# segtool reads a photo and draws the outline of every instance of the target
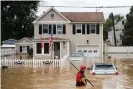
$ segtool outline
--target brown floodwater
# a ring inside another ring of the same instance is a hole
[[[97,76],[91,75],[90,76],[89,71],[86,71],[86,76],[94,85],[94,87],[92,87],[88,82],[87,86],[83,87],[79,87],[77,88],[75,85],[75,76],[77,72],[77,71],[70,63],[69,68],[65,67],[67,68],[60,69],[59,67],[48,66],[33,68],[28,68],[21,66],[14,68],[2,69],[1,72],[1,88],[3,89],[133,89],[133,60],[127,59],[119,60],[113,60],[109,59],[103,62],[113,62],[117,67],[120,74],[118,75],[95,75]],[[85,64],[81,62],[73,62],[73,64],[75,64],[78,69],[81,64]]]

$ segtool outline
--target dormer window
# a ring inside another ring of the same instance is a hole
[[[54,18],[54,14],[52,12],[51,17],[52,18]]]

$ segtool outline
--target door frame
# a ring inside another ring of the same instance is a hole
[[[61,42],[59,42],[60,43],[60,56],[59,56],[60,58],[59,59],[61,59]],[[54,59],[54,56],[56,56],[54,55],[55,52],[54,52],[54,50],[53,50],[53,59]],[[56,43],[56,42],[53,42],[53,49],[54,49],[54,43]],[[58,42],[58,41],[57,41]]]

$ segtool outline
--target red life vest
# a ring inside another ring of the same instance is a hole
[[[81,71],[77,73],[76,76],[76,86],[85,86],[85,84],[80,80],[85,77],[83,72]]]

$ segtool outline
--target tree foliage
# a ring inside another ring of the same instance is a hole
[[[126,21],[125,28],[124,35],[122,44],[126,46],[133,46],[133,5],[130,9],[130,10],[129,14],[126,15],[127,23]]]
[[[106,21],[103,27],[103,38],[105,41],[108,37],[108,29],[112,27],[113,25],[113,21],[111,15],[111,13],[110,13],[107,19],[106,20]],[[119,14],[115,15],[114,14],[114,19],[115,21],[114,22],[116,23],[120,21],[120,20],[124,18],[124,16],[122,16]]]
[[[37,18],[36,14],[38,5],[39,5],[39,1],[1,1],[1,19],[2,23],[1,25],[2,41],[10,38],[19,39],[26,36],[28,37],[32,37],[34,31],[32,22]]]

